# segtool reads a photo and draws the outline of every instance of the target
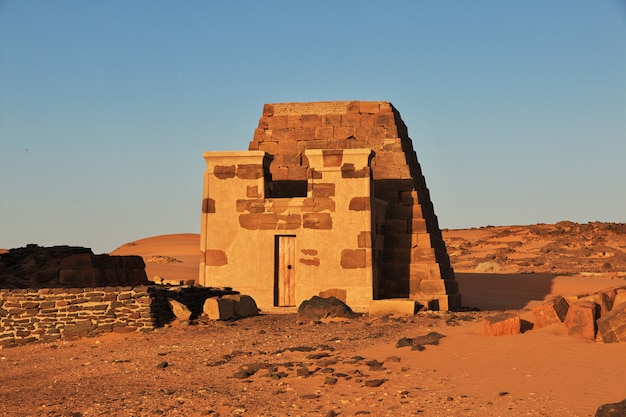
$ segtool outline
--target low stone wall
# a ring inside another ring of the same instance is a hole
[[[171,298],[183,303],[192,310],[192,318],[197,318],[202,312],[202,307],[206,298],[236,293],[235,291],[201,287],[128,286],[122,287],[70,288],[22,289],[0,289],[0,348],[17,346],[35,342],[50,342],[60,339],[74,339],[82,337],[90,337],[107,332],[147,332],[171,322],[175,318],[167,299]]]
[[[152,298],[149,286],[133,287],[61,288],[32,290],[22,289],[10,289],[0,290],[0,347],[10,347],[38,341],[47,342],[62,338],[69,339],[95,335],[105,332],[151,331],[154,327],[151,308]]]

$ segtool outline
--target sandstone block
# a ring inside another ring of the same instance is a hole
[[[521,321],[519,316],[509,313],[503,313],[485,318],[483,321],[485,335],[492,336],[501,336],[512,335],[521,333]]]
[[[215,266],[220,266],[228,264],[228,259],[226,254],[224,251],[215,249],[207,249],[204,254],[204,258],[206,265]]]
[[[365,249],[345,249],[341,251],[341,259],[340,264],[342,268],[347,269],[365,268],[367,265],[367,253]]]
[[[601,336],[603,342],[607,343],[626,342],[626,303],[620,303],[622,304],[615,305],[612,311],[596,321],[599,336]]]
[[[301,123],[303,128],[313,128],[313,129],[322,125],[322,119],[320,115],[314,114],[307,114],[301,116]]]
[[[226,320],[230,319],[234,317],[234,305],[233,300],[222,298],[215,297],[211,297],[206,299],[203,306],[203,311],[206,316],[211,320]]]
[[[327,126],[339,126],[341,123],[341,114],[326,114],[322,116],[322,125]]]
[[[305,213],[302,218],[304,228],[319,229],[327,230],[332,229],[332,219],[330,213]]]
[[[425,280],[421,280],[420,285],[420,292],[423,294],[454,294],[458,293],[458,284],[455,280],[433,279],[429,279]]]
[[[591,301],[597,303],[600,307],[600,315],[603,316],[608,313],[612,309],[613,305],[613,301],[610,297],[606,292],[600,292],[594,294],[583,296],[579,298],[579,301]]]
[[[174,314],[178,320],[183,321],[189,321],[191,318],[192,312],[187,306],[180,302],[170,298],[168,298],[168,302]]]
[[[390,299],[374,300],[370,301],[369,310],[369,315],[379,315],[390,314],[408,316],[413,316],[423,308],[421,304],[413,300],[396,298],[394,299]]]
[[[556,296],[535,307],[532,309],[535,320],[535,326],[540,327],[544,327],[551,324],[557,323],[561,323],[565,320],[569,307],[568,302],[561,296]]]
[[[354,197],[350,200],[349,205],[349,210],[358,211],[366,211],[370,210],[370,197]]]
[[[251,296],[247,295],[235,294],[230,295],[226,295],[221,298],[225,299],[229,299],[233,301],[233,312],[235,316],[241,318],[250,317],[258,315],[258,309],[257,305],[255,301]]]
[[[596,331],[596,321],[599,317],[600,313],[600,308],[598,304],[592,301],[578,301],[570,305],[564,323],[568,329],[568,334],[574,336],[593,341],[595,339]]]
[[[323,163],[324,167],[334,167],[342,165],[343,155],[343,150],[339,149],[333,150],[323,150]]]
[[[322,198],[335,196],[335,184],[331,183],[315,183],[313,187],[313,198],[323,197]]]
[[[614,299],[613,308],[614,309],[619,305],[623,303],[626,303],[626,289],[618,289]]]

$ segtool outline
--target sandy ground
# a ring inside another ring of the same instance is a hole
[[[492,258],[488,246],[493,246],[483,229],[471,229],[479,232],[473,238],[464,230],[461,241],[445,231],[454,246],[475,249],[451,256],[465,305],[482,309],[477,312],[424,312],[412,317],[364,317],[344,323],[297,324],[293,313],[268,314],[232,322],[212,322],[202,319],[191,327],[176,323],[148,334],[112,334],[96,338],[20,347],[0,351],[0,416],[150,416],[154,415],[273,416],[407,416],[593,416],[599,405],[626,399],[626,344],[605,344],[588,342],[569,336],[561,324],[532,330],[516,336],[484,337],[482,319],[503,309],[519,313],[523,319],[533,321],[530,308],[553,295],[572,295],[625,285],[618,256],[600,264],[580,262],[587,270],[573,271],[567,254],[563,265],[553,253],[550,261],[559,273],[527,273],[526,259],[545,255],[547,241],[535,240],[514,246],[525,254],[507,251],[507,260]],[[193,279],[197,274],[199,236],[191,234],[152,237],[121,246],[114,254],[138,254],[145,258],[149,276],[158,275],[167,279]],[[403,337],[415,338],[431,332],[444,335],[437,345],[426,345],[423,351],[395,345]],[[612,246],[617,255],[623,242],[605,238],[602,251],[589,250],[593,260]],[[485,262],[500,262],[498,271],[487,273],[478,266]],[[602,272],[592,268],[612,261],[611,270]]]

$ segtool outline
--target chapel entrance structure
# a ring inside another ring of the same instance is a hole
[[[273,306],[295,306],[315,295],[330,293],[341,294],[347,304],[355,308],[368,309],[374,300],[395,299],[411,300],[427,308],[438,310],[453,310],[461,307],[461,298],[425,181],[406,126],[395,108],[389,102],[340,101],[332,102],[266,104],[248,151],[204,152],[206,164],[202,210],[200,285],[219,287],[232,287],[253,297],[261,308]]]

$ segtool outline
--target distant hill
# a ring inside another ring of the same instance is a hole
[[[453,267],[458,272],[540,273],[626,276],[626,224],[596,222],[581,224],[568,221],[563,221],[555,224],[539,224],[523,226],[495,226],[458,230],[443,230],[442,232]]]
[[[626,224],[594,222],[584,224],[565,221],[554,224],[518,225],[514,226],[491,226],[467,229],[442,231],[452,265],[456,272],[507,273],[544,273],[566,275],[597,275],[626,277]],[[166,279],[194,279],[198,277],[200,234],[174,234],[150,237],[125,244],[110,254],[117,255],[141,255],[147,264],[148,278],[158,275]]]

